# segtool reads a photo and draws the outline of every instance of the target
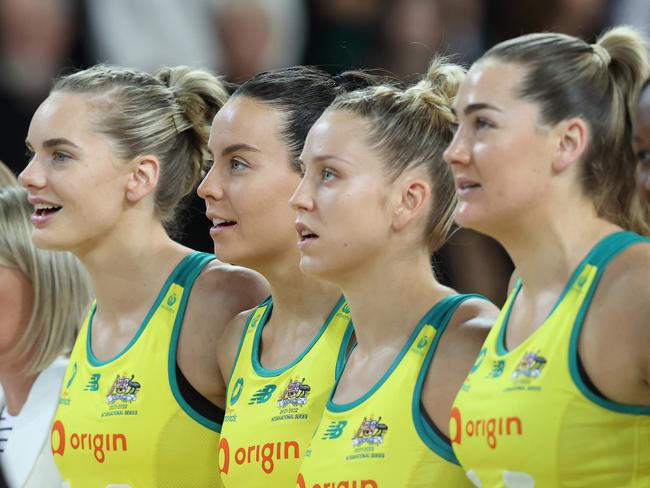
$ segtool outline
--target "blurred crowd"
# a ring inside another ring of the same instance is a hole
[[[564,32],[591,41],[610,24],[630,23],[650,35],[650,2],[643,0],[211,0],[0,0],[0,108],[3,138],[0,147],[0,158],[17,173],[25,164],[24,139],[33,111],[48,94],[53,77],[100,62],[153,70],[161,66],[182,64],[212,69],[230,81],[239,82],[262,70],[297,64],[317,65],[333,73],[356,68],[382,68],[408,80],[421,75],[434,55],[443,52],[468,65],[496,42],[524,33],[545,30]],[[496,243],[465,230],[455,234],[436,259],[441,275],[460,291],[480,290],[501,305],[512,264]],[[213,247],[202,212],[202,204],[197,201],[188,208],[188,225],[182,240],[195,249],[209,250]]]

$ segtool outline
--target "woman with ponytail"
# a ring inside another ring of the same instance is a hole
[[[648,208],[638,205],[635,193],[636,160],[632,145],[632,108],[649,70],[647,56],[641,37],[632,29],[619,26],[603,34],[594,45],[563,34],[548,33],[523,36],[496,45],[472,66],[454,104],[459,129],[444,156],[455,176],[458,204],[454,213],[457,223],[491,236],[503,245],[515,263],[518,277],[505,304],[457,398],[452,412],[451,439],[459,460],[477,487],[579,486],[590,487],[650,487],[650,331],[647,320],[650,315],[650,253]]]
[[[72,251],[88,270],[96,297],[82,325],[69,362],[51,432],[52,451],[65,485],[71,488],[221,486],[215,466],[226,391],[214,349],[226,324],[233,316],[259,302],[267,290],[262,279],[253,272],[218,262],[213,256],[195,252],[174,242],[168,233],[173,228],[180,200],[194,190],[202,174],[211,120],[228,96],[219,79],[207,72],[180,67],[164,69],[155,75],[118,68],[98,66],[61,78],[33,116],[25,144],[33,155],[19,178],[34,208],[32,240],[40,248]]]
[[[478,295],[460,295],[437,282],[431,267],[431,254],[443,244],[451,226],[455,199],[452,175],[441,156],[453,135],[453,116],[450,109],[465,72],[459,67],[436,59],[423,80],[408,88],[380,85],[342,95],[329,107],[310,130],[300,160],[305,175],[290,202],[298,212],[297,223],[302,271],[340,287],[349,302],[357,343],[328,402],[323,417],[303,461],[297,482],[299,487],[336,486],[464,487],[471,486],[457,462],[448,440],[448,423],[452,400],[474,360],[497,312],[494,306]]]

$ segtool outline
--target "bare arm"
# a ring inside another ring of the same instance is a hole
[[[208,265],[195,284],[188,303],[188,307],[178,345],[178,363],[185,376],[192,386],[213,403],[221,407],[225,405],[226,384],[221,369],[220,352],[224,350],[220,343],[230,322],[242,312],[256,306],[269,294],[268,284],[259,274],[247,269],[228,265],[215,261]]]
[[[589,378],[605,397],[618,403],[650,406],[650,245],[645,243],[630,247],[614,259],[606,269],[585,318],[578,346],[579,354]]]
[[[422,402],[426,411],[439,429],[448,436],[448,427],[451,408],[456,395],[470,370],[483,344],[488,333],[498,314],[498,309],[488,301],[477,299],[469,299],[459,306],[443,334],[425,380],[422,393]]]

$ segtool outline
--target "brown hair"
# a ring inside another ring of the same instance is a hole
[[[541,33],[522,36],[498,44],[485,53],[481,60],[490,58],[523,66],[528,71],[518,91],[522,99],[535,103],[540,107],[541,124],[553,125],[572,117],[580,117],[587,122],[590,132],[589,143],[580,165],[580,182],[582,191],[593,201],[598,215],[624,228],[646,234],[650,231],[650,209],[638,206],[634,201],[636,159],[631,144],[631,114],[641,86],[650,72],[646,50],[641,35],[630,27],[618,26],[600,36],[596,44],[591,45],[575,37],[556,33]]]

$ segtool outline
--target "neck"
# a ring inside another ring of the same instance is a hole
[[[118,238],[108,238],[99,244],[81,252],[75,253],[89,272],[98,306],[98,313],[109,320],[111,315],[119,316],[141,308],[143,304],[151,304],[152,295],[158,293],[169,273],[178,262],[189,250],[169,238],[159,221],[150,220],[126,230],[122,229]]]
[[[34,374],[20,373],[3,373],[0,376],[0,383],[4,391],[6,406],[8,413],[13,416],[17,416],[21,411],[25,404],[29,395],[31,389],[38,376],[38,373]]]
[[[370,351],[389,345],[404,344],[424,314],[437,302],[452,291],[437,282],[432,271],[429,253],[424,249],[417,253],[396,252],[379,257],[373,262],[347,272],[345,276],[339,277],[341,286],[350,306],[358,346],[361,350]]]
[[[294,324],[306,322],[321,325],[332,309],[341,295],[341,290],[336,285],[305,275],[299,268],[298,260],[294,259],[292,263],[286,262],[279,266],[267,267],[263,274],[270,284],[273,301],[273,308],[272,321],[275,326],[290,327]]]
[[[621,229],[615,225],[598,217],[591,204],[573,205],[565,205],[561,211],[550,212],[531,218],[512,226],[506,231],[493,235],[507,250],[515,265],[518,274],[525,285],[529,296],[533,296],[551,288],[564,287],[573,272],[597,242],[607,235]]]

